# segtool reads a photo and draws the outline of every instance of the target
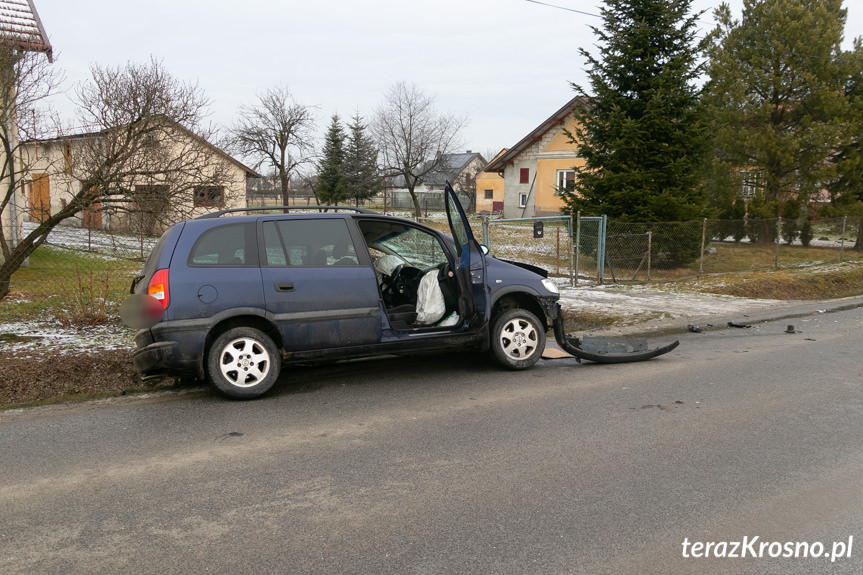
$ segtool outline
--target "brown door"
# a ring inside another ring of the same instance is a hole
[[[42,173],[34,173],[30,191],[30,215],[31,221],[35,221],[42,222],[50,216],[50,197],[49,178],[48,174]]]

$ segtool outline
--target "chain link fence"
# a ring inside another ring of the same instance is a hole
[[[563,219],[556,224],[546,224],[546,233],[540,238],[533,238],[533,225],[545,218],[514,220],[492,220],[483,222],[483,240],[496,257],[527,262],[545,268],[553,276],[573,277],[573,282],[594,281],[598,283],[637,283],[686,279],[702,275],[803,267],[863,259],[863,218],[853,217],[808,220],[768,219],[721,220],[699,220],[687,222],[637,223],[610,221],[603,218],[576,218],[572,238]]]
[[[670,281],[714,274],[797,268],[863,260],[863,218],[851,217],[802,221],[779,219],[705,220],[677,223],[631,223],[611,221],[601,218],[556,217],[513,220],[495,220],[486,218],[471,221],[475,236],[488,246],[492,255],[502,259],[528,263],[544,268],[563,285],[583,283],[637,283]],[[110,307],[125,298],[132,278],[138,273],[157,238],[138,235],[123,235],[94,230],[61,226],[53,231],[46,242],[12,278],[10,296],[2,303],[23,302],[39,299],[84,310],[98,306]],[[449,234],[445,217],[439,214],[423,222]],[[535,226],[540,223],[543,231],[537,233]]]
[[[510,220],[491,220],[484,218],[482,224],[482,242],[489,248],[492,255],[500,259],[527,263],[538,266],[548,271],[551,276],[569,279],[570,284],[575,282],[575,259],[574,236],[572,228],[572,218],[565,216]]]
[[[76,324],[103,323],[115,315],[120,303],[127,297],[132,280],[141,270],[144,258],[148,256],[157,238],[140,235],[120,234],[69,226],[57,226],[50,234],[47,239],[12,276],[9,294],[0,305],[0,318],[7,321],[25,317],[40,316],[50,309],[50,315],[62,323]],[[24,235],[31,232],[37,224],[24,222]]]

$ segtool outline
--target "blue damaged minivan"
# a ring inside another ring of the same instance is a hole
[[[352,208],[309,210],[278,209],[278,213],[228,210],[175,224],[161,236],[132,287],[133,296],[146,301],[146,321],[136,323],[134,362],[144,378],[168,376],[206,379],[220,392],[232,398],[258,398],[273,386],[283,366],[293,362],[463,350],[489,351],[506,369],[529,369],[541,357],[549,328],[560,315],[558,290],[542,269],[492,258],[476,240],[453,190],[447,184],[445,204],[452,237],[412,221]]]

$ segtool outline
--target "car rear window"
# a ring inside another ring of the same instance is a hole
[[[158,240],[154,246],[143,267],[142,275],[148,277],[156,271],[161,254],[164,249],[169,237],[176,232],[177,226],[182,227],[182,224],[178,224],[167,229]]]
[[[190,254],[189,264],[193,266],[257,266],[257,253],[255,235],[255,228],[253,223],[241,223],[239,224],[227,224],[209,230],[200,235]]]

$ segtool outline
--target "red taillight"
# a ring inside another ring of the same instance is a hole
[[[155,272],[148,285],[147,294],[159,301],[164,310],[169,306],[170,298],[168,276],[168,269],[160,269]]]

